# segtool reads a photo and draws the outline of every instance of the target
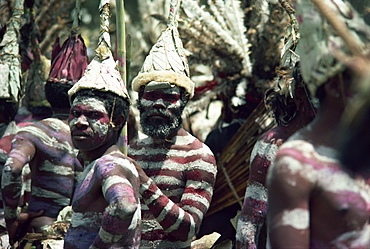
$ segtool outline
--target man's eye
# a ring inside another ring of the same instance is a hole
[[[157,97],[151,94],[145,94],[143,97],[144,99],[153,101],[156,100]]]
[[[73,116],[77,117],[81,114],[79,112],[75,110],[71,110],[70,114]]]
[[[97,118],[101,117],[101,114],[98,112],[92,112],[91,115],[92,118]]]

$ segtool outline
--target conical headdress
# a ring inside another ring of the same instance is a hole
[[[109,0],[102,0],[99,7],[101,20],[101,31],[99,39],[99,42],[94,59],[91,61],[80,80],[68,91],[70,98],[77,92],[83,89],[89,89],[112,92],[125,99],[130,102],[129,95],[119,72],[111,51],[109,31]]]
[[[133,80],[132,87],[134,91],[139,91],[140,87],[152,81],[163,82],[168,82],[184,88],[189,93],[191,98],[194,94],[194,83],[190,78],[189,68],[184,48],[177,29],[177,22],[176,20],[181,1],[177,0],[172,0],[171,3],[167,27],[162,33],[157,42],[150,51],[144,62],[140,72]]]
[[[365,46],[365,42],[369,41],[370,35],[370,30],[358,13],[355,10],[346,0],[338,0],[334,1],[328,0],[317,0],[313,1],[305,0],[295,0],[296,4],[297,18],[300,23],[300,40],[297,47],[297,52],[300,56],[301,70],[303,79],[307,83],[312,95],[315,95],[317,88],[328,80],[344,70],[344,66],[336,57],[336,53],[342,52],[346,53],[350,47],[348,47],[342,38],[349,37],[357,44],[355,49],[364,50]],[[340,35],[340,31],[327,21],[312,2],[316,2],[325,7],[325,11],[331,12],[332,16],[337,18],[337,22],[342,28],[347,30],[347,35]]]
[[[11,19],[7,26],[6,32],[0,44],[1,49],[0,54],[0,98],[10,99],[10,101],[19,102],[23,94],[23,87],[21,81],[21,66],[19,54],[19,46],[18,44],[19,32],[21,24],[21,17],[24,11],[24,7],[23,6],[24,0],[16,0],[14,8]]]

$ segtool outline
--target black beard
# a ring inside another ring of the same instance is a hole
[[[139,105],[138,108],[140,111],[140,122],[142,129],[143,133],[151,137],[163,139],[167,138],[170,134],[174,133],[179,130],[182,124],[182,118],[181,116],[182,112],[182,108],[171,109],[172,115],[168,113],[163,109],[153,108],[145,112]],[[160,121],[156,120],[152,121],[148,121],[148,117],[154,114],[160,114],[166,117],[166,121]]]

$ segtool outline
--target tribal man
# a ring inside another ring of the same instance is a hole
[[[45,225],[51,225],[55,221],[60,210],[69,205],[73,192],[75,171],[82,171],[81,165],[77,159],[77,152],[73,147],[69,128],[67,124],[67,115],[69,108],[69,103],[67,92],[71,85],[61,85],[49,81],[46,85],[46,95],[55,112],[54,116],[27,126],[19,130],[14,139],[12,145],[12,149],[4,167],[2,179],[2,191],[6,222],[11,244],[12,244],[22,237],[27,232],[31,232],[42,233],[41,227]],[[31,196],[26,213],[20,213],[19,215],[17,210],[22,188],[22,170],[28,162],[32,174],[31,181]],[[58,98],[54,97],[58,94]]]
[[[187,102],[194,92],[194,84],[190,79],[183,47],[177,32],[177,28],[170,19],[168,28],[163,32],[157,43],[153,47],[146,59],[141,71],[133,81],[132,86],[134,90],[139,92],[138,105],[140,112],[140,122],[142,130],[148,137],[131,144],[129,148],[129,155],[141,166],[137,168],[139,173],[141,185],[140,189],[142,210],[142,248],[189,248],[192,240],[201,225],[202,220],[210,205],[217,170],[214,156],[208,147],[181,127],[182,121],[181,114]],[[171,54],[170,62],[166,56]],[[166,65],[177,65],[180,67],[172,66],[166,67]]]
[[[71,103],[69,122],[73,143],[79,150],[84,164],[84,170],[78,181],[72,203],[72,220],[64,241],[64,247],[69,249],[78,248],[82,249],[91,248],[138,248],[140,244],[140,226],[141,214],[139,194],[139,176],[135,166],[135,162],[122,153],[117,143],[123,128],[128,119],[130,102],[128,94],[111,52],[110,41],[105,39],[108,35],[109,1],[102,1],[99,7],[102,26],[96,55],[87,68],[83,76],[69,92]]]
[[[268,169],[273,161],[276,153],[281,145],[294,133],[308,124],[315,117],[315,112],[310,100],[310,96],[308,90],[299,73],[299,65],[294,67],[293,72],[288,74],[284,73],[284,77],[279,77],[275,89],[271,89],[266,92],[265,101],[266,108],[270,109],[274,114],[275,119],[278,126],[266,132],[260,136],[255,145],[251,154],[250,173],[243,206],[238,221],[236,237],[236,248],[260,248],[258,249],[266,248],[267,234],[266,228],[267,202],[267,195],[266,180]],[[294,89],[293,99],[288,88]]]
[[[301,69],[302,75],[312,94],[319,99],[320,105],[317,115],[313,122],[292,136],[287,142],[282,145],[277,153],[274,164],[270,167],[267,180],[268,186],[268,226],[271,248],[369,248],[370,242],[370,191],[369,178],[349,172],[340,164],[336,144],[340,128],[340,120],[345,107],[352,95],[350,88],[353,79],[349,71],[334,55],[340,53],[345,54],[346,50],[343,41],[337,32],[332,32],[328,22],[324,19],[310,1],[296,0],[297,18],[301,22],[300,27],[301,36],[297,51],[301,58]],[[367,43],[370,36],[369,29],[351,6],[344,1],[319,1],[327,6],[348,28],[347,36],[351,36],[352,40],[359,44]]]
[[[68,91],[81,76],[88,63],[88,59],[85,45],[81,37],[77,35],[71,35],[60,48],[58,38],[53,48],[52,65],[48,80],[44,89],[47,100],[53,108],[53,117],[36,122],[19,130],[12,143],[12,149],[4,167],[2,179],[2,191],[6,222],[10,243],[13,244],[24,236],[26,232],[41,233],[43,226],[52,225],[63,208],[70,205],[70,201],[73,194],[75,176],[83,169],[77,158],[77,150],[73,148],[69,127],[67,123],[70,108]],[[18,213],[18,208],[22,187],[22,171],[28,164],[31,171],[31,195],[26,213]],[[65,48],[74,43],[73,49],[66,53]],[[68,63],[60,63],[64,58]],[[71,61],[70,54],[74,56]],[[73,68],[69,63],[73,63]]]

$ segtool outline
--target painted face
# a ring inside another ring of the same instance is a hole
[[[179,86],[174,86],[176,87],[162,89],[158,89],[144,92],[142,97],[138,101],[138,108],[140,111],[140,121],[143,132],[147,135],[156,138],[165,138],[172,133],[178,130],[182,124],[182,120],[181,116],[185,103],[181,98]]]
[[[107,111],[105,107],[104,102],[96,98],[83,96],[81,97],[76,97],[74,100],[70,110],[70,115],[68,120],[74,145],[76,148],[87,151],[95,149],[99,147],[110,139],[110,119]]]

